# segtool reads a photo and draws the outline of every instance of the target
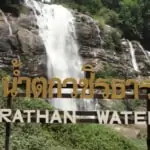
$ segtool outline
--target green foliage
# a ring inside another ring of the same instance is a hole
[[[100,0],[81,0],[83,1],[79,0],[71,0],[73,1],[67,0],[56,0],[55,3],[65,4],[74,9],[76,9],[81,12],[91,12],[89,13],[94,14],[101,8],[101,4],[102,5]]]
[[[98,11],[96,15],[104,18],[106,24],[108,24],[112,26],[116,26],[119,22],[119,15],[114,11],[104,7],[102,8]]]
[[[52,125],[28,124],[14,124],[12,127],[11,145],[11,149],[14,150],[94,150],[117,150],[115,149],[124,150],[146,150],[145,144],[142,144],[146,141],[142,141],[139,145],[139,140],[134,141],[134,140],[130,141],[125,138],[118,133],[114,131],[110,128],[103,125]],[[3,144],[4,138],[1,136],[4,136],[4,128],[3,123],[0,127],[0,148],[2,149],[4,142]],[[136,147],[137,143],[140,148]]]
[[[142,106],[143,101],[139,100],[132,100],[130,101],[130,105],[133,111],[134,110],[138,107],[141,106]]]
[[[111,129],[105,126],[101,125],[67,125],[63,126],[59,125],[54,125],[50,127],[53,132],[53,135],[54,139],[58,140],[59,142],[65,146],[68,145],[73,148],[75,148],[79,150],[139,150],[139,148],[134,145],[128,140],[127,140],[118,133],[115,132]]]
[[[99,27],[101,30],[104,30],[105,24],[106,24],[104,18],[102,17],[97,16],[93,16],[95,20],[97,20]]]
[[[143,26],[144,24],[142,16],[142,5],[141,1],[135,0],[132,1],[128,0],[122,0],[122,1],[119,13],[120,19],[120,27],[124,32],[125,36],[131,39],[142,39],[143,37]]]
[[[120,101],[116,100],[112,100],[114,101],[111,107],[112,110],[121,111],[126,111],[126,107],[124,103],[123,104],[123,100],[118,100]]]
[[[105,6],[111,9],[117,9],[119,7],[120,1],[121,0],[101,0],[104,5]]]
[[[45,127],[39,124],[16,124],[13,126],[12,139],[11,137],[12,142],[10,143],[12,143],[11,148],[12,146],[12,150],[74,150],[69,147],[68,149],[68,146],[65,147],[59,143],[52,137],[52,133],[48,131]]]
[[[105,66],[103,70],[104,71],[97,72],[95,76],[97,78],[102,78],[111,79],[117,77],[118,77],[118,72],[111,67],[109,66]]]
[[[7,74],[4,70],[0,69],[0,80],[4,77],[8,76],[7,75]]]
[[[12,150],[44,150],[51,150],[51,145],[55,144],[56,142],[54,141],[49,133],[42,129],[41,125],[34,124],[30,124],[26,125],[22,124],[23,125],[16,124],[13,128],[15,130],[12,135]]]
[[[3,148],[4,142],[3,138],[5,129],[4,128],[4,124],[1,123],[0,126],[0,149],[2,150]]]
[[[15,109],[39,109],[43,110],[42,109],[44,110],[48,109],[46,110],[53,110],[53,108],[49,103],[42,99],[25,98],[15,98],[13,101],[13,106],[11,106]]]
[[[150,19],[149,21],[150,15],[150,1],[148,0],[71,0],[73,1],[67,0],[57,0],[57,2],[62,4],[63,3],[67,4],[70,7],[76,9],[84,13],[87,12],[91,15],[98,20],[100,27],[103,28],[104,24],[105,23],[110,25],[121,30],[124,36],[129,39],[134,40],[139,40],[148,48],[146,49],[150,48],[149,39],[150,41],[150,23],[149,25]],[[111,41],[111,38],[107,40]]]
[[[126,110],[133,111],[137,110],[141,107],[146,108],[146,101],[142,100],[144,101],[138,100],[125,100],[124,103],[126,107]]]
[[[104,42],[103,46],[105,49],[109,49],[119,51],[121,51],[121,32],[118,30],[114,28],[112,28],[109,26],[105,26],[104,30],[103,31],[103,38]]]
[[[141,110],[141,107],[145,108],[146,107],[145,103],[146,105],[146,101],[137,100],[133,99],[135,100],[130,100],[124,99],[126,100],[117,101],[119,100],[114,101],[114,103],[113,103],[111,108],[113,109],[111,110],[124,111],[134,111]]]
[[[147,46],[146,47],[148,50],[150,47],[150,42],[149,44],[150,38],[150,22],[149,24],[150,20],[150,1],[148,0],[144,0],[144,7],[143,11],[144,23],[144,32],[143,30],[144,34],[143,44]]]
[[[3,97],[3,92],[2,94],[3,90],[2,79],[3,77],[7,77],[8,76],[6,72],[4,70],[0,69],[0,109],[5,107],[6,105],[6,98]]]
[[[131,139],[132,142],[141,150],[147,150],[147,146],[145,142],[145,139],[140,139],[142,140],[136,139]]]
[[[0,3],[0,7],[6,6],[12,4],[20,4],[20,0],[1,0]]]
[[[114,44],[114,48],[115,50],[120,51],[121,49],[121,32],[119,30],[115,29],[113,31],[112,29],[111,36],[112,40]]]
[[[6,5],[9,5],[11,2],[11,0],[1,0],[0,3],[0,7],[2,7]]]
[[[95,14],[101,8],[102,5],[100,0],[89,0],[89,2],[87,3],[87,0],[86,3],[84,5],[87,5],[87,8],[88,8],[89,12],[91,12],[92,14]],[[86,3],[87,3],[87,4]]]
[[[0,3],[0,9],[1,9],[5,12],[11,12],[12,14],[13,15],[17,17],[20,15],[21,5],[21,4],[20,0],[1,0]]]

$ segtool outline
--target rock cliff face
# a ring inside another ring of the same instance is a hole
[[[9,15],[9,19],[8,19],[12,29],[12,35],[10,35],[8,26],[5,22],[3,17],[1,15],[0,20],[0,67],[6,69],[11,68],[11,62],[12,58],[20,58],[23,63],[24,64],[22,68],[23,68],[22,73],[25,75],[31,75],[29,76],[39,75],[44,72],[46,73],[46,55],[44,46],[42,41],[38,34],[38,32],[35,17],[32,15],[23,15],[23,14],[18,18],[14,18]]]
[[[95,70],[98,71],[103,71],[107,65],[109,68],[113,68],[118,74],[119,76],[128,77],[134,77],[138,75],[146,76],[150,76],[149,68],[150,70],[150,55],[149,51],[144,50],[140,43],[136,41],[131,41],[131,42],[125,39],[120,39],[121,44],[120,47],[120,51],[118,51],[111,49],[107,49],[103,48],[103,43],[107,42],[103,39],[103,33],[99,30],[98,26],[94,20],[90,17],[82,14],[76,13],[75,12],[76,20],[76,28],[78,37],[78,41],[80,46],[80,55],[83,57],[84,63],[91,63],[95,66]],[[134,52],[135,57],[139,70],[139,71],[135,70],[134,65],[133,67],[131,51],[132,49]],[[105,34],[109,34],[113,28],[108,26],[107,27],[107,32],[105,32]]]
[[[89,63],[94,65],[96,71],[103,71],[107,65],[108,66],[118,72],[118,75],[126,77],[132,76],[131,77],[135,76],[139,74],[143,76],[150,76],[150,56],[148,51],[144,51],[139,43],[133,40],[131,43],[134,50],[136,60],[138,65],[139,71],[135,71],[132,62],[131,47],[128,40],[122,39],[121,42],[121,51],[117,51],[109,49],[103,49],[103,43],[105,42],[103,38],[103,34],[96,23],[91,17],[81,14],[77,12],[73,12],[76,19],[76,23],[77,39],[79,46],[79,51],[84,63]],[[0,14],[0,68],[10,69],[11,65],[11,59],[19,57],[23,62],[24,66],[23,67],[22,74],[31,76],[40,75],[46,75],[46,55],[44,46],[42,41],[38,34],[38,27],[36,23],[36,20],[32,12],[26,14],[21,14],[19,18],[12,17],[11,14],[6,14],[8,20],[11,26],[12,30],[12,35],[11,35],[7,24],[4,19],[4,17]]]

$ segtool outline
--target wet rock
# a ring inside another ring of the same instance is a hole
[[[44,47],[43,43],[41,39],[38,35],[33,34],[32,32],[28,30],[23,28],[19,28],[18,34],[17,32],[19,42],[21,47],[20,48],[23,53],[26,54],[30,55],[39,54],[39,55],[44,52]]]
[[[144,52],[140,44],[136,41],[131,42],[135,51],[135,56],[140,72],[136,72],[133,67],[131,54],[130,49],[129,41],[125,39],[121,39],[121,47],[122,51],[116,51],[113,49],[107,49],[103,48],[103,43],[105,43],[103,36],[105,36],[101,32],[96,21],[91,17],[87,15],[82,14],[76,11],[72,11],[75,17],[75,21],[77,37],[77,41],[79,45],[79,53],[82,58],[84,64],[92,64],[97,72],[104,71],[106,65],[110,67],[108,68],[113,68],[117,73],[118,71],[118,76],[122,76],[127,78],[130,77],[136,77],[137,74],[144,75],[150,75],[150,72],[147,70],[150,70],[150,51],[148,54],[148,51]],[[8,26],[4,21],[1,15],[0,18],[0,60],[1,68],[12,64],[9,62],[10,58],[15,58],[13,57],[19,58],[23,61],[24,67],[23,73],[28,75],[32,74],[34,76],[43,73],[46,75],[46,55],[45,48],[41,39],[38,32],[38,27],[36,22],[36,18],[34,16],[32,10],[26,14],[21,14],[18,18],[13,16],[9,15],[9,20],[12,30],[13,35],[9,36],[9,30]],[[105,28],[106,31],[105,34],[109,34],[113,30],[115,29],[110,26],[106,25]],[[7,58],[4,60],[3,58]]]

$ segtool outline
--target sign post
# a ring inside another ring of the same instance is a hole
[[[147,122],[147,149],[150,150],[150,126]],[[150,112],[150,99],[148,97],[147,102],[147,112]],[[147,89],[147,94],[150,93],[150,89]],[[148,121],[148,118],[147,119]]]
[[[10,148],[10,141],[11,127],[11,123],[7,123],[6,121],[5,126],[5,150],[9,150]],[[12,99],[11,94],[10,94],[7,99],[7,108],[11,108],[11,103]]]

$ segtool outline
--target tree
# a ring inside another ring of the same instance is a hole
[[[21,0],[0,0],[0,6],[1,8],[5,6],[7,6],[11,4],[20,4],[21,2]]]
[[[118,9],[120,4],[120,0],[102,0],[102,2],[104,5],[105,6],[109,8],[115,10],[113,9]]]
[[[150,1],[148,0],[144,0],[144,7],[143,11],[144,25],[143,34],[144,32],[144,44],[147,46],[145,47],[149,49],[150,47],[149,40],[150,42]]]
[[[20,8],[21,0],[0,0],[0,7],[4,12],[8,12],[12,13],[12,15],[16,16],[16,17],[20,15],[20,11],[21,9]]]
[[[20,4],[21,2],[21,0],[11,0],[11,3],[14,4]]]
[[[132,0],[134,1],[128,0],[122,0],[122,2],[120,4],[120,11],[119,15],[121,22],[120,21],[120,26],[121,30],[123,30],[125,36],[130,39],[135,40],[139,40],[143,38],[143,34],[144,22],[142,15],[142,1],[140,0]]]
[[[9,5],[11,2],[11,0],[0,0],[0,6],[1,8],[6,5]]]

